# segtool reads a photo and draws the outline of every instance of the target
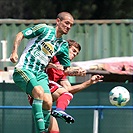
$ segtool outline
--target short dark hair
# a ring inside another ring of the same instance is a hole
[[[68,44],[69,44],[69,48],[73,47],[72,46],[76,47],[80,52],[81,48],[80,44],[73,40],[69,40],[71,39],[67,40]]]
[[[73,16],[68,12],[60,12],[57,16],[57,18],[60,18],[58,19],[63,20],[65,15],[68,15],[72,17],[73,19]]]

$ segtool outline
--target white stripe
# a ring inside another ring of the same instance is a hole
[[[57,83],[53,81],[49,80],[49,83],[51,83],[59,87],[63,87]]]

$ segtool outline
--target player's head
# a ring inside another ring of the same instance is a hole
[[[67,40],[67,41],[69,45],[69,54],[70,60],[73,60],[79,53],[81,49],[81,48],[80,44],[73,40]]]
[[[74,18],[73,17],[70,13],[66,12],[62,12],[57,15],[56,24],[57,27],[56,27],[58,31],[59,31],[61,35],[66,34],[68,33],[72,26],[74,22]]]

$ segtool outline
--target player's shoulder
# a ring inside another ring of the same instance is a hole
[[[63,39],[63,41],[62,39],[63,45],[68,46],[68,42],[67,41]]]
[[[54,27],[43,23],[44,24],[38,24],[34,26],[38,29],[43,28],[54,29]]]
[[[65,43],[69,43],[64,39],[61,40]]]

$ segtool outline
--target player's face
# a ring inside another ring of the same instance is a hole
[[[72,45],[70,49],[69,47],[69,56],[70,60],[72,60],[78,55],[79,51],[76,47],[73,46]]]
[[[60,20],[58,17],[57,23],[59,30],[61,34],[67,34],[71,28],[74,22],[73,18],[68,15],[66,16],[65,16],[63,20]]]

